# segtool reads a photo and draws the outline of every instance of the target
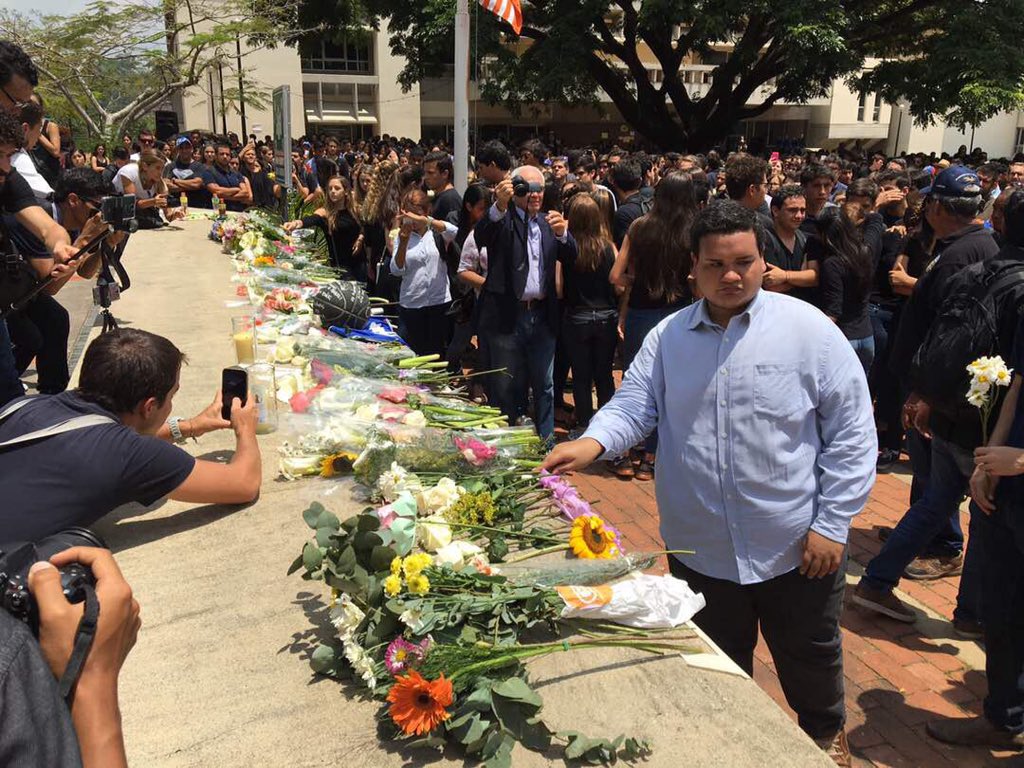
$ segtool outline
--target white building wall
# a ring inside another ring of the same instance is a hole
[[[404,93],[396,80],[405,63],[404,59],[392,55],[388,42],[390,35],[388,24],[382,24],[381,29],[374,36],[374,58],[376,65],[379,85],[378,96],[379,134],[418,139],[421,133],[420,87],[417,83],[409,92]]]
[[[952,154],[962,145],[966,145],[969,151],[974,147],[980,147],[991,157],[1011,157],[1015,152],[1015,141],[1017,129],[1021,116],[1021,112],[1006,112],[998,115],[975,127],[967,126],[963,132],[953,127],[946,127],[943,136],[942,151]]]

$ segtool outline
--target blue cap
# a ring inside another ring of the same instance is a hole
[[[942,197],[965,197],[980,196],[982,192],[979,178],[975,172],[961,165],[954,165],[947,168],[937,175],[930,186],[921,190],[921,194]]]
[[[191,146],[192,142],[188,136],[179,136],[175,143],[176,147],[179,147],[185,144],[189,144]]]

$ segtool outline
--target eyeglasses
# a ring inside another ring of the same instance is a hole
[[[13,105],[16,109],[20,109],[24,107],[28,102],[21,101],[14,97],[10,94],[6,87],[0,86],[0,90],[4,95]]]
[[[153,144],[155,140],[152,138],[140,138],[140,144]]]

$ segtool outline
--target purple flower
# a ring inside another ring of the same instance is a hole
[[[578,517],[592,513],[591,505],[587,501],[583,499],[573,490],[572,494],[567,494],[560,500],[556,500],[556,505],[565,516],[570,520],[574,520]]]
[[[414,666],[423,659],[426,654],[429,644],[429,638],[425,638],[419,643],[412,643],[401,637],[396,637],[389,645],[385,652],[384,663],[389,673],[395,676]]]

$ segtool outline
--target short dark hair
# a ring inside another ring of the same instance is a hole
[[[873,204],[877,197],[879,189],[877,184],[871,179],[867,177],[862,177],[852,181],[846,191],[846,198],[855,197],[869,197]]]
[[[608,177],[612,183],[622,191],[631,191],[640,189],[642,179],[641,174],[641,170],[639,164],[631,160],[623,160],[611,167],[608,173]]]
[[[726,235],[743,232],[751,232],[755,235],[758,251],[763,254],[765,245],[766,235],[764,228],[755,212],[732,200],[718,200],[703,208],[698,214],[691,231],[691,242],[692,252],[698,256],[702,239],[709,235]]]
[[[438,171],[442,173],[447,173],[449,182],[453,181],[454,173],[451,156],[446,152],[438,151],[426,154],[423,159],[424,164],[432,162],[437,164]]]
[[[31,100],[23,104],[19,112],[19,119],[22,124],[27,124],[31,129],[41,123],[43,119],[43,109],[41,105]]]
[[[126,160],[126,161],[130,159],[130,154],[126,148],[122,146],[116,146],[112,151],[111,155],[114,160]]]
[[[15,43],[5,40],[0,40],[0,86],[6,86],[16,74],[21,76],[35,88],[38,84],[38,72],[30,57]]]
[[[773,209],[781,209],[788,199],[798,197],[804,197],[805,193],[803,187],[794,184],[790,184],[782,187],[771,197],[770,207]]]
[[[747,154],[737,154],[728,160],[725,166],[725,181],[726,191],[730,199],[737,200],[743,198],[749,186],[758,186],[766,180],[768,172],[768,163],[763,159]]]
[[[1014,189],[1008,196],[1004,209],[1004,237],[1009,245],[1020,247],[1024,247],[1024,189]]]
[[[835,177],[831,169],[824,165],[819,163],[811,163],[804,167],[800,175],[800,184],[805,187],[818,178],[826,177],[835,182]]]
[[[880,186],[887,183],[895,183],[898,188],[903,189],[907,189],[913,186],[911,179],[908,173],[894,170],[887,170],[878,174],[876,178],[877,182]]]
[[[82,198],[94,200],[105,195],[113,194],[112,184],[104,179],[103,175],[95,172],[91,168],[83,167],[79,168],[73,168],[63,171],[56,181],[53,192],[53,201],[58,202],[63,202],[73,193]]]
[[[536,158],[541,161],[542,161],[546,158],[548,151],[547,147],[540,141],[536,139],[532,139],[524,142],[520,147],[520,153],[527,151],[531,153]]]
[[[95,403],[115,414],[130,413],[141,403],[154,396],[162,404],[175,386],[181,365],[185,360],[185,355],[166,338],[139,329],[119,329],[99,336],[88,346],[83,359],[77,394],[84,400]]]
[[[21,148],[24,141],[24,132],[20,120],[5,110],[0,110],[0,145],[10,145],[16,148]]]

